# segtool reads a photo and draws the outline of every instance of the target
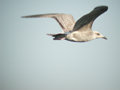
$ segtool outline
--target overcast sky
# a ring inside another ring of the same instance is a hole
[[[120,90],[120,30],[120,0],[0,0],[0,33],[1,40],[0,44],[1,60],[0,66],[1,70],[0,83],[0,90]],[[97,39],[89,42],[82,43],[78,43],[66,41],[55,41],[50,37],[45,34],[49,33],[56,33],[61,32],[62,29],[56,21],[50,18],[35,18],[29,19],[21,18],[21,16],[27,15],[49,13],[65,13],[72,14],[75,20],[79,19],[82,16],[93,10],[93,8],[100,5],[107,5],[109,8],[107,12],[106,12],[96,19],[93,25],[93,30],[98,31],[108,38],[108,40],[101,39]]]

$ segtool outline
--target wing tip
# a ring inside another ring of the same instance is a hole
[[[21,18],[31,18],[31,16],[21,16]]]
[[[26,16],[21,16],[21,18],[26,18]]]
[[[98,6],[93,9],[97,10],[106,11],[108,10],[108,6],[106,5],[100,5],[102,6]]]
[[[47,34],[45,35],[51,36],[55,35],[53,34]]]

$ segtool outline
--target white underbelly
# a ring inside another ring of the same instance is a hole
[[[67,35],[66,38],[68,40],[80,42],[92,40],[93,39],[91,34],[90,36],[88,33],[89,32],[82,32],[76,31],[74,32],[73,32]]]

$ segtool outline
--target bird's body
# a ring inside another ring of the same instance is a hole
[[[95,39],[94,33],[91,29],[90,27],[89,29],[89,25],[91,24],[89,24],[84,26],[78,30],[74,31],[73,32],[66,35],[66,40],[68,40],[78,42],[82,42],[89,41]]]
[[[64,32],[65,33],[53,34],[47,34],[54,37],[54,40],[65,40],[79,42],[84,42],[99,38],[102,38],[107,39],[107,38],[103,36],[103,35],[96,31],[93,31],[92,29],[92,25],[95,19],[100,15],[106,11],[107,11],[108,7],[106,6],[100,6],[95,8],[93,9],[95,10],[93,10],[89,13],[80,18],[75,24],[75,22],[72,15],[66,14],[60,14],[56,13],[50,14],[42,14],[36,15],[22,16],[25,18],[41,17],[45,17],[54,18],[59,24],[62,28]]]
[[[94,39],[93,33],[94,34],[92,31],[87,32],[89,31],[80,32],[82,31],[75,31],[71,33],[67,35],[66,35],[65,39],[70,41],[81,42],[89,41]]]

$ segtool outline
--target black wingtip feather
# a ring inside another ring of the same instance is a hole
[[[73,29],[73,31],[79,30],[81,28],[85,25],[90,24],[88,23],[92,22],[99,16],[103,13],[107,11],[108,10],[108,6],[100,6],[96,7],[89,13],[80,18],[76,23]],[[92,25],[92,24],[91,23],[91,25]]]

